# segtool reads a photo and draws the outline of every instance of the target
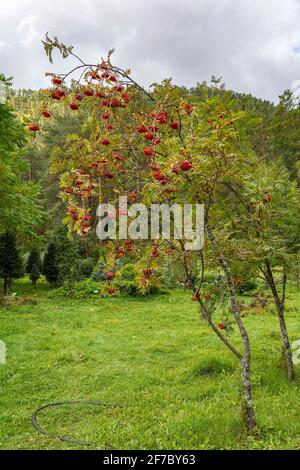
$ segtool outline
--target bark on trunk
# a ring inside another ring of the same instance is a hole
[[[253,398],[252,394],[251,373],[251,363],[250,348],[249,350],[249,354],[246,354],[244,358],[241,360],[242,370],[242,375],[243,387],[245,407],[245,415],[247,428],[252,431],[256,426],[256,418],[254,408]]]
[[[284,266],[283,270],[282,287],[282,296],[281,300],[283,309],[284,311],[286,296],[286,290],[287,280],[287,276],[286,271]]]
[[[241,360],[243,389],[246,417],[246,422],[248,430],[253,430],[256,426],[256,420],[253,402],[251,379],[251,352],[249,338],[241,317],[239,305],[235,293],[233,281],[230,269],[224,256],[220,249],[217,241],[209,224],[207,224],[205,230],[211,243],[214,252],[224,272],[225,276],[230,299],[231,309],[240,332],[242,338],[244,350],[244,354]]]
[[[274,279],[270,262],[267,258],[265,261],[266,271],[266,277],[272,292],[277,311],[280,327],[283,345],[283,350],[286,363],[288,377],[291,381],[295,379],[295,372],[292,357],[292,353],[289,339],[285,320],[284,311],[283,305],[278,293]]]

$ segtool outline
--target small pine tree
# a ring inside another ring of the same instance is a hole
[[[54,243],[50,243],[50,244],[44,258],[43,269],[43,273],[48,281],[52,287],[56,285],[59,275],[59,268],[57,260],[57,253],[56,246]]]
[[[40,277],[40,268],[38,264],[39,263],[36,263],[32,265],[30,275],[29,273],[30,280],[31,280],[34,287],[36,288],[36,284]]]
[[[68,237],[68,230],[65,224],[56,231],[54,239],[56,248],[57,262],[59,269],[58,284],[61,285],[65,281],[70,280],[74,280],[77,274],[76,267],[76,261],[79,257],[78,242],[75,237],[71,240]]]
[[[35,264],[38,266],[39,272],[40,272],[42,268],[42,264],[39,250],[35,248],[35,249],[32,250],[28,258],[26,266],[26,273],[30,275]]]
[[[4,294],[6,294],[11,290],[12,284],[13,279],[19,278],[24,275],[24,269],[22,260],[19,251],[17,247],[15,235],[9,232],[7,232],[0,237],[0,276],[4,281]]]

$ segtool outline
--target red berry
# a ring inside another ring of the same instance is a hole
[[[73,193],[73,189],[71,188],[67,188],[63,191],[67,194],[72,194]]]
[[[169,127],[172,129],[179,129],[179,122],[175,121],[170,123],[169,122]]]
[[[144,125],[142,125],[137,128],[137,132],[142,133],[144,133],[148,131],[148,128]]]
[[[73,102],[72,101],[69,105],[69,107],[73,110],[77,110],[79,109],[79,105],[77,103]]]
[[[58,78],[54,78],[56,77],[52,78],[52,83],[55,85],[60,85],[62,83],[62,79]]]
[[[106,98],[106,96],[103,92],[99,91],[97,91],[96,94],[97,97],[102,98]]]
[[[158,248],[155,247],[155,249],[154,247],[151,253],[151,257],[154,257],[155,258],[160,256],[160,252],[159,252]]]
[[[116,255],[117,258],[122,258],[126,253],[125,249],[121,247],[119,248],[118,249]]]
[[[115,152],[114,157],[117,161],[122,161],[123,159],[123,157],[119,154],[116,153]]]
[[[153,274],[153,270],[151,269],[145,269],[143,272],[143,274],[146,276],[144,277],[149,277]]]
[[[46,118],[50,118],[51,117],[51,113],[49,111],[45,110],[43,112],[42,110],[42,115]]]
[[[102,146],[103,145],[107,145],[105,146],[110,145],[110,143],[109,139],[105,138],[104,137],[101,141]]]
[[[166,122],[167,122],[168,117],[168,113],[165,111],[161,111],[155,116],[156,115],[152,116],[152,117],[161,124],[165,123]]]
[[[64,90],[57,90],[51,94],[51,98],[55,100],[59,100],[66,94]]]
[[[98,72],[94,70],[90,72],[90,76],[93,80],[97,80],[101,78]]]
[[[150,164],[149,167],[154,171],[160,171],[160,167],[157,165],[153,163],[154,164]]]
[[[108,113],[104,113],[103,115],[102,113],[102,118],[105,119],[105,120],[110,118],[110,114]]]
[[[116,275],[112,272],[110,272],[106,274],[106,277],[109,279],[113,279],[115,276]]]
[[[218,328],[222,330],[226,329],[225,328],[225,327],[224,323],[218,323]]]
[[[192,167],[192,163],[186,160],[186,161],[181,162],[179,166],[182,171],[189,171]]]
[[[144,138],[148,140],[153,140],[154,136],[152,133],[148,133],[144,135]]]
[[[61,98],[61,96],[56,92],[55,92],[51,94],[51,98],[54,100],[60,100]]]
[[[93,92],[92,90],[87,88],[86,90],[85,88],[83,92],[85,96],[93,96]]]
[[[117,85],[113,87],[113,90],[116,91],[120,92],[124,90],[122,89],[124,89],[122,85]]]
[[[75,97],[76,100],[78,101],[82,101],[83,99],[84,98],[80,95],[78,93]]]
[[[152,132],[157,132],[159,129],[159,127],[154,125],[154,124],[150,126],[149,125],[149,130],[154,131]]]
[[[193,111],[194,108],[193,105],[187,103],[186,105],[185,103],[185,109],[187,114],[190,115]]]
[[[125,103],[129,103],[130,99],[129,95],[125,94],[127,93],[122,93],[121,98],[122,96],[122,98]]]
[[[147,156],[152,156],[154,154],[154,150],[150,147],[144,149],[144,154]]]
[[[162,183],[166,183],[168,180],[167,176],[164,174],[158,171],[153,173],[153,177],[158,181]]]
[[[129,197],[133,199],[136,199],[137,198],[137,194],[135,192],[131,192],[130,194],[129,192]]]
[[[267,204],[271,202],[272,200],[272,196],[268,193],[267,193],[264,195],[263,202]]]
[[[36,132],[40,130],[40,127],[36,124],[30,124],[28,127],[28,129],[32,132]]]
[[[109,179],[113,179],[113,174],[110,172],[106,172],[105,171],[104,176]]]
[[[121,105],[120,101],[118,99],[114,98],[113,98],[110,103],[110,106],[113,107],[120,107]]]

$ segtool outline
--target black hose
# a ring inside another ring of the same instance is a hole
[[[58,406],[74,404],[78,404],[82,403],[87,404],[99,406],[115,408],[125,408],[125,405],[110,404],[102,402],[95,401],[89,400],[67,400],[69,401],[60,402],[48,403],[40,407],[33,413],[32,418],[32,423],[36,430],[48,437],[55,439],[72,444],[93,447],[98,447],[98,444],[82,441],[66,437],[55,435],[50,433],[46,431],[38,424],[37,419],[39,412],[45,409]]]

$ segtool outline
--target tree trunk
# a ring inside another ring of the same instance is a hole
[[[251,379],[251,352],[249,338],[241,317],[239,304],[236,298],[231,272],[226,260],[221,250],[209,224],[206,224],[205,230],[211,243],[215,255],[218,259],[220,264],[223,269],[225,276],[230,299],[231,309],[240,332],[242,338],[244,350],[244,356],[240,360],[242,368],[242,372],[243,392],[245,405],[246,419],[246,424],[249,431],[253,430],[256,426],[256,420],[253,402]]]
[[[183,258],[183,265],[185,273],[184,288],[193,289],[194,287],[194,282],[193,278],[192,273],[189,268],[188,258],[188,254],[184,247],[184,244],[182,240],[179,240],[179,242],[181,246]]]
[[[278,293],[274,279],[273,274],[270,262],[267,258],[265,261],[266,271],[266,278],[268,282],[272,292],[277,311],[280,327],[283,345],[283,350],[287,368],[287,375],[290,380],[295,380],[295,372],[292,357],[292,353],[288,335],[285,319],[283,305]]]
[[[286,271],[285,267],[283,267],[283,271],[282,286],[282,296],[281,301],[283,310],[284,310],[286,297],[286,293],[287,277]]]
[[[245,354],[245,357],[241,360],[242,370],[243,393],[244,395],[245,409],[246,425],[249,430],[253,430],[256,426],[256,418],[254,408],[253,398],[252,394],[251,373],[251,362],[250,347],[249,352]]]

